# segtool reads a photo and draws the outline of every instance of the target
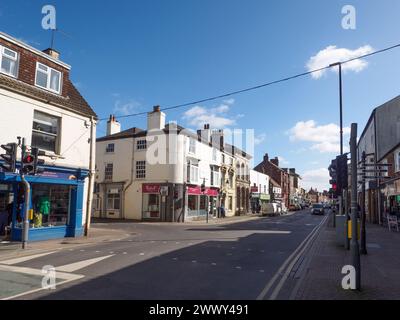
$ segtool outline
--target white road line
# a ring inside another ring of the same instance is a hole
[[[62,266],[58,267],[56,267],[56,271],[69,272],[71,273],[76,271],[87,267],[91,265],[114,256],[115,255],[110,255],[106,256],[90,259]]]
[[[270,300],[275,300],[284,284],[294,266],[298,260],[302,255],[308,247],[309,243],[311,242],[318,233],[318,231],[323,225],[328,218],[330,216],[326,216],[325,219],[323,219],[321,223],[317,228],[317,229],[313,235],[307,242],[302,249],[298,254],[293,260],[286,270],[280,281],[271,295],[269,299]]]
[[[0,270],[12,272],[38,276],[43,277],[43,274],[41,269],[37,269],[25,267],[9,266],[4,265],[0,265]],[[56,278],[67,280],[75,280],[83,277],[82,275],[78,275],[61,272],[57,272],[56,274]]]
[[[7,265],[12,265],[24,262],[31,260],[48,255],[52,254],[57,252],[58,251],[53,251],[51,252],[43,253],[34,255],[26,256],[18,258],[10,259],[11,260],[0,261],[0,264]]]
[[[143,256],[145,255],[145,253],[141,253],[138,255]]]
[[[258,296],[256,300],[263,300],[268,292],[271,288],[280,275],[284,272],[285,268],[301,249],[308,241],[313,235],[317,230],[319,226],[323,224],[321,222],[321,224],[315,227],[308,235],[303,241],[296,249],[285,261],[279,269]]]

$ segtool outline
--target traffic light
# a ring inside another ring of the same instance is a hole
[[[0,156],[5,162],[5,164],[0,164],[0,166],[3,170],[5,172],[15,173],[16,169],[16,162],[17,148],[17,144],[15,143],[10,143],[6,145],[1,145],[1,148],[5,150],[7,154],[1,154]]]
[[[23,153],[22,161],[21,166],[21,170],[22,174],[26,175],[30,175],[34,173],[34,163],[35,159],[34,158],[30,153]]]
[[[329,172],[331,179],[329,182],[331,185],[337,185],[337,161],[335,158],[333,161],[332,159],[331,165],[329,167]]]
[[[34,158],[34,162],[33,164],[34,168],[33,169],[33,173],[34,175],[39,174],[44,172],[44,168],[40,167],[43,166],[45,164],[45,160],[39,158],[40,156],[44,156],[46,155],[45,151],[42,151],[37,148],[32,148],[31,153],[31,154]]]
[[[347,154],[343,154],[345,155],[338,156],[337,159],[337,187],[338,193],[340,193],[341,194],[343,190],[348,188],[348,161]]]
[[[26,175],[35,175],[44,172],[44,168],[40,167],[46,162],[44,160],[39,158],[40,156],[44,156],[45,152],[40,150],[37,148],[32,148],[30,153],[24,153],[22,160],[22,164],[21,169],[22,173]]]

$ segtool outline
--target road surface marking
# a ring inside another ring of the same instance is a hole
[[[127,255],[127,252],[123,252],[123,255]]]
[[[50,252],[44,253],[34,255],[26,256],[18,258],[10,259],[11,260],[0,261],[0,264],[7,265],[12,265],[24,262],[41,257],[52,254],[57,252],[58,251],[54,251]]]
[[[266,271],[262,270],[259,270],[260,273],[264,273]]]
[[[243,267],[237,266],[236,265],[236,269],[241,270],[242,268]]]
[[[58,267],[56,267],[56,271],[68,272],[71,273],[76,271],[87,267],[91,265],[114,256],[115,255],[110,255],[106,256],[90,259],[62,266]]]
[[[218,264],[214,263],[211,263],[211,265],[216,266]]]
[[[309,240],[314,234],[322,224],[322,221],[321,224],[315,227],[295,250],[285,261],[273,277],[267,284],[257,298],[257,300],[263,300],[267,294],[280,275],[282,275],[286,267],[296,255]]]
[[[138,255],[143,256],[145,255],[145,253],[141,253]]]

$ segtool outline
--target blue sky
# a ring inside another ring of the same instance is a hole
[[[336,57],[345,57],[400,43],[400,22],[398,18],[400,4],[398,0],[364,1],[276,0],[206,0],[66,1],[3,0],[0,5],[0,29],[40,49],[48,48],[51,34],[41,28],[41,7],[46,4],[54,4],[57,10],[57,27],[70,36],[57,35],[54,47],[61,52],[61,59],[72,65],[71,78],[101,119],[112,113],[119,115],[150,110],[154,104],[166,107],[256,85],[305,71],[312,57],[317,57],[314,65]],[[271,157],[280,156],[285,167],[295,167],[304,177],[304,186],[328,187],[327,168],[332,158],[336,155],[338,114],[338,78],[336,73],[328,72],[319,78],[307,77],[214,102],[169,112],[167,117],[193,129],[204,121],[227,128],[254,129],[258,144],[255,150],[255,163],[259,162],[267,151]],[[399,55],[400,49],[364,60],[344,73],[344,122],[347,127],[353,122],[358,122],[362,130],[373,108],[398,95]],[[357,30],[342,29],[342,6],[350,4],[356,8]],[[134,126],[145,127],[145,116],[121,120],[124,129]],[[104,135],[104,124],[99,124],[98,136]]]

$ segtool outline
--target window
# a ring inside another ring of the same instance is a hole
[[[56,153],[58,152],[58,138],[60,122],[60,118],[36,111],[34,111],[33,127],[32,138],[32,147],[37,147],[37,148]]]
[[[213,161],[217,161],[217,151],[214,147],[212,150],[212,159]]]
[[[264,186],[264,194],[268,193],[267,192],[267,188],[265,184]]]
[[[109,144],[108,144],[106,148],[106,153],[114,153],[115,148],[115,144],[113,143]]]
[[[63,226],[68,224],[70,208],[71,191],[71,187],[66,185],[35,184],[32,190],[32,209],[34,210],[33,221],[35,228],[58,226]]]
[[[160,196],[157,194],[143,194],[143,217],[146,218],[159,218],[160,216]]]
[[[195,140],[192,138],[190,138],[189,145],[189,153],[195,154],[196,152],[196,140]]]
[[[136,161],[136,179],[145,179],[146,177],[146,161]]]
[[[112,180],[113,178],[113,163],[109,163],[105,165],[105,180]]]
[[[11,50],[4,47],[0,46],[0,69],[2,73],[15,77],[17,77],[18,56],[17,52]]]
[[[217,171],[213,171],[215,170],[211,169],[211,185],[214,186],[219,186],[219,172]]]
[[[399,172],[400,170],[400,152],[398,149],[395,153],[395,168],[396,172]]]
[[[197,184],[199,179],[199,170],[198,166],[188,163],[188,173],[187,171],[188,176],[187,180],[190,184],[191,183]]]
[[[147,140],[138,140],[137,143],[137,150],[146,150],[147,148]]]
[[[119,192],[117,193],[108,193],[107,196],[107,209],[110,210],[119,210],[120,208],[120,194]]]
[[[228,199],[228,209],[231,210],[233,209],[233,200],[232,196],[229,196]]]
[[[61,80],[62,76],[60,72],[45,65],[40,63],[37,63],[35,84],[38,86],[53,92],[60,94],[61,90]]]

